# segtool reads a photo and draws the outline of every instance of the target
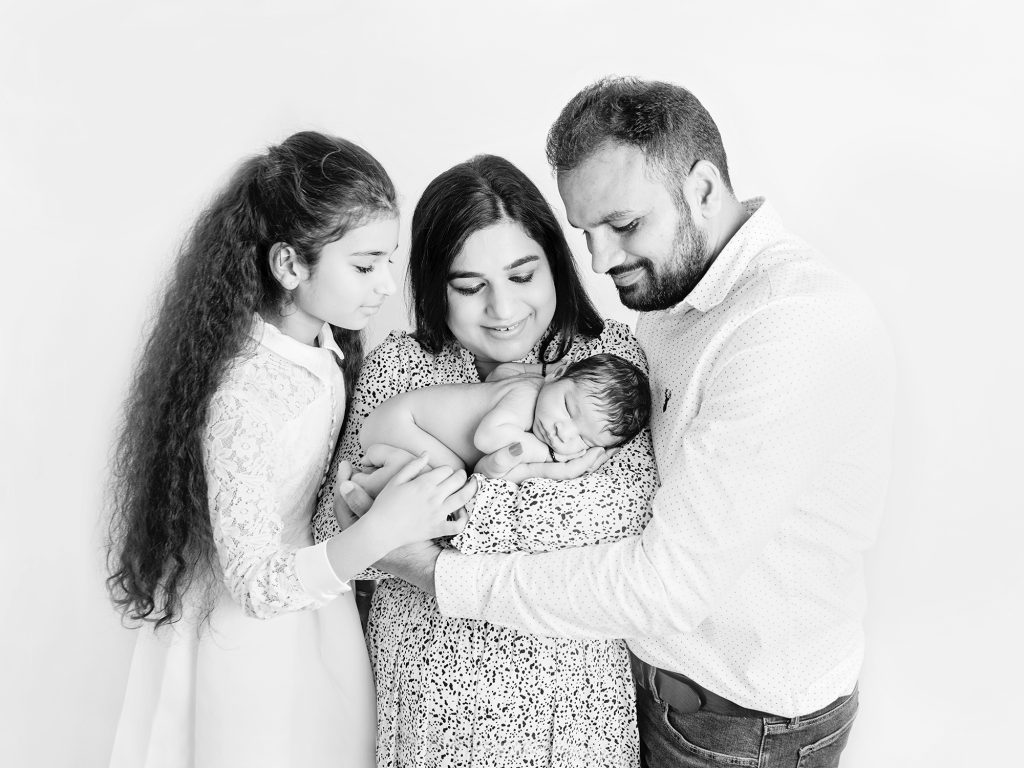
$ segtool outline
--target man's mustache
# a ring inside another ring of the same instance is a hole
[[[605,274],[612,276],[620,275],[634,270],[640,267],[650,272],[650,262],[646,260],[639,260],[639,261],[626,265],[618,265],[607,270]]]

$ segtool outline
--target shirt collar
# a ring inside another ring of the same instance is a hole
[[[334,355],[339,363],[344,358],[344,354],[335,342],[331,326],[325,322],[317,336],[318,346],[305,344],[285,334],[273,325],[265,321],[259,314],[255,313],[249,336],[257,343],[261,344],[278,355],[315,372],[320,370],[326,355]]]
[[[671,308],[670,313],[684,312],[691,308],[704,313],[720,304],[727,296],[755,256],[763,251],[766,245],[779,239],[786,232],[776,211],[763,197],[746,200],[742,204],[749,217],[723,248],[706,273],[685,299]]]

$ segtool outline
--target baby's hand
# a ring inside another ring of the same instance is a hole
[[[405,464],[383,488],[367,514],[383,524],[383,528],[393,539],[394,547],[459,534],[465,526],[468,517],[463,508],[476,492],[476,480],[466,483],[466,471],[443,466],[421,473],[427,465],[427,455],[425,453]]]
[[[552,457],[556,462],[565,463],[581,457],[587,453],[588,449],[585,447],[573,453],[569,454],[559,453],[552,451]]]

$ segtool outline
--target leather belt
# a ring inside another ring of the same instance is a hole
[[[743,707],[710,691],[683,675],[656,667],[641,660],[631,652],[630,657],[636,684],[653,694],[656,698],[666,703],[674,710],[681,713],[691,713],[699,711],[707,711],[726,716],[752,718],[758,719],[776,716],[771,714]]]

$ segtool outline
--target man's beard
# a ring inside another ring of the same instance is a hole
[[[644,269],[644,277],[629,285],[618,287],[620,300],[627,308],[640,311],[656,311],[670,308],[686,298],[703,276],[710,262],[706,234],[694,227],[688,206],[684,200],[680,220],[672,245],[672,254],[660,270],[648,259],[640,257],[637,261],[608,270],[610,274],[629,271],[638,267]]]

